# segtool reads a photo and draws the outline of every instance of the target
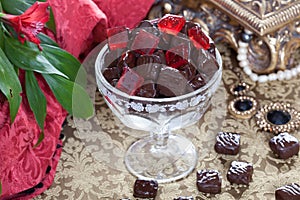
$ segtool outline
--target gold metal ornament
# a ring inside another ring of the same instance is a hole
[[[287,0],[283,1],[273,0],[184,0],[180,1],[174,0],[163,0],[158,4],[153,6],[149,14],[149,18],[156,18],[166,14],[164,11],[175,14],[180,14],[184,16],[189,20],[198,22],[206,32],[207,31],[214,41],[219,42],[225,42],[238,52],[239,44],[243,32],[250,32],[253,34],[248,42],[246,57],[249,62],[249,68],[255,73],[259,75],[276,73],[277,71],[288,70],[295,68],[294,57],[295,52],[300,48],[300,0]],[[160,9],[168,2],[168,9]],[[178,4],[181,6],[179,10]]]
[[[228,111],[235,117],[241,119],[249,119],[256,113],[257,107],[257,102],[254,98],[247,96],[240,96],[238,97],[237,97],[230,102],[228,106]]]
[[[241,96],[246,94],[249,90],[250,89],[249,85],[244,82],[238,82],[240,83],[231,86],[230,89],[230,93],[234,95],[235,96]]]
[[[300,124],[300,114],[296,109],[292,108],[290,104],[280,103],[276,102],[278,103],[271,103],[262,107],[257,113],[255,116],[257,125],[264,131],[271,132],[276,134],[284,132],[289,132],[289,133],[299,128]]]

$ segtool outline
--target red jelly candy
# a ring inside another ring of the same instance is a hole
[[[124,48],[126,47],[129,40],[128,37],[128,30],[126,27],[122,26],[123,27],[116,27],[108,29],[107,30],[108,43],[110,50],[114,50]]]
[[[141,54],[152,54],[155,50],[158,45],[160,38],[144,30],[140,30],[135,37],[133,43],[132,41],[131,50],[134,50]]]
[[[177,35],[181,30],[185,24],[186,21],[185,20],[183,16],[174,15],[170,14],[168,14],[166,15],[160,19],[157,25],[161,32],[165,32],[170,34]]]
[[[194,26],[188,30],[188,35],[193,42],[196,48],[200,49],[201,48],[205,49],[206,50],[210,48],[209,38],[206,36],[199,26]]]
[[[133,70],[129,68],[125,70],[122,76],[120,78],[116,85],[116,88],[130,95],[134,95],[136,90],[141,87],[144,81],[144,78],[140,76]]]
[[[184,65],[188,63],[188,58],[189,50],[188,46],[184,45],[180,45],[180,46],[175,47],[171,49],[166,52],[166,61],[167,65],[173,68],[177,68]]]

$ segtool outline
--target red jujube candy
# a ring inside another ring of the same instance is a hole
[[[108,43],[110,50],[112,50],[121,49],[126,47],[129,39],[128,38],[128,29],[124,26],[120,26],[122,27],[115,27],[108,29],[107,30]]]
[[[133,70],[129,68],[125,69],[122,75],[116,85],[116,88],[130,95],[134,95],[136,90],[141,87],[144,81],[144,78],[140,76]]]
[[[188,35],[193,42],[194,46],[199,49],[202,48],[206,50],[210,48],[209,38],[205,35],[203,31],[202,31],[200,26],[194,26],[188,30]]]
[[[181,30],[185,24],[186,21],[185,20],[183,16],[181,16],[168,14],[166,15],[160,19],[157,25],[161,32],[165,32],[170,34],[177,35]]]
[[[151,33],[148,32],[144,30],[140,30],[135,37],[133,43],[132,41],[131,49],[143,55],[144,54],[151,54],[154,52],[158,45],[160,38]]]

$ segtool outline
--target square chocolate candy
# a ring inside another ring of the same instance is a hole
[[[294,183],[291,184],[282,186],[282,187],[276,189],[275,194],[275,199],[278,200],[300,200],[300,186],[298,184]]]
[[[286,159],[298,154],[299,150],[299,144],[298,139],[285,132],[284,133],[280,133],[280,134],[270,139],[269,144],[269,145],[271,149],[278,157],[282,159]]]
[[[167,97],[171,97],[183,95],[185,92],[187,84],[187,80],[186,79],[180,72],[180,71],[174,68],[163,66],[161,69],[161,71],[157,80],[157,88],[160,94],[161,95]]]
[[[252,164],[250,163],[238,161],[233,161],[231,164],[229,169],[227,173],[227,178],[229,182],[233,184],[233,183],[238,184],[249,185],[249,182],[252,180],[253,168]]]
[[[220,173],[216,170],[199,170],[197,173],[197,187],[200,192],[206,193],[217,194],[221,192],[221,180]]]
[[[240,147],[240,135],[236,133],[224,132],[219,132],[216,137],[216,142],[214,147],[216,152],[222,154],[234,155],[238,154]]]
[[[158,182],[154,180],[145,180],[137,179],[135,182],[134,187],[134,191],[133,196],[137,198],[150,198],[154,199],[156,197],[158,188]]]

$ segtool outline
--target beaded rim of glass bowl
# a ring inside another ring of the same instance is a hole
[[[243,70],[250,78],[251,80],[255,82],[257,81],[262,83],[264,82],[273,81],[280,80],[278,81],[285,80],[289,80],[292,78],[297,76],[300,72],[300,64],[299,64],[292,69],[282,70],[284,71],[279,71],[276,73],[271,73],[267,75],[259,75],[252,71],[249,65],[249,62],[247,58],[248,46],[249,44],[240,40],[238,42],[237,60],[239,61],[239,65]],[[252,32],[246,29],[245,28],[244,32],[249,35],[252,36]]]

